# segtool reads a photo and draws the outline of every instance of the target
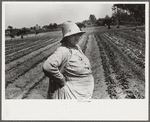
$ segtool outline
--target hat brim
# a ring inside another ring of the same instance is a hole
[[[85,33],[87,32],[82,31],[80,32],[70,34],[72,33],[70,33],[64,36],[62,40],[60,42],[64,41],[66,37],[73,36],[71,35],[82,34],[79,36],[81,36]]]

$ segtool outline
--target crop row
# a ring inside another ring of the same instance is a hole
[[[116,86],[117,90],[115,91],[120,92],[121,92],[121,89],[123,89],[124,93],[126,93],[126,97],[125,98],[136,98],[140,99],[145,97],[144,96],[142,93],[140,93],[138,89],[136,89],[136,93],[134,89],[130,90],[129,87],[129,83],[128,79],[132,78],[132,74],[131,76],[130,72],[128,72],[124,71],[123,64],[122,66],[120,61],[119,63],[117,52],[116,54],[117,51],[110,42],[110,40],[109,40],[105,37],[102,35],[98,37],[101,39],[101,42],[105,50],[108,57],[109,63],[116,76],[116,79],[115,80],[117,84],[117,86],[119,85],[120,87],[118,88],[121,88],[120,91]]]
[[[8,55],[9,53],[13,53],[12,54],[18,51],[23,49],[28,48],[31,46],[36,45],[38,43],[42,43],[43,41],[43,43],[48,40],[53,38],[47,37],[45,38],[35,38],[35,40],[32,40],[32,38],[28,40],[29,39],[24,40],[24,41],[17,44],[13,44],[13,45],[7,47],[5,44],[6,48],[5,46],[5,55]]]
[[[143,47],[145,47],[145,39],[144,38],[142,39],[137,37],[139,36],[134,36],[127,34],[123,32],[116,32],[115,30],[115,35],[123,38],[130,41],[135,43]]]
[[[43,62],[42,62],[38,64],[23,75],[21,76],[17,79],[12,84],[8,84],[8,86],[4,89],[6,89],[5,91],[5,95],[6,99],[22,99],[33,89],[35,85],[42,81],[45,77],[44,73],[42,71],[41,73],[42,67]]]
[[[25,40],[24,42],[17,44],[9,45],[5,45],[5,52],[10,49],[18,47],[26,44],[27,42]]]
[[[142,68],[145,68],[145,56],[140,53],[142,53],[141,50],[135,48],[129,44],[127,44],[125,40],[121,38],[115,38],[110,36],[110,33],[109,36],[106,32],[105,35],[105,36],[111,40],[113,40],[111,41],[117,45],[117,46],[121,48],[124,53],[127,54],[128,57]]]
[[[107,87],[107,91],[110,96],[110,98],[115,99],[119,98],[118,97],[115,91],[115,88],[116,84],[114,80],[110,75],[111,74],[110,67],[108,60],[108,58],[104,49],[105,48],[107,48],[102,45],[102,41],[101,38],[98,37],[98,35],[95,35],[96,40],[98,44],[100,52],[100,56],[102,60],[102,63],[104,71],[105,80]]]
[[[5,41],[5,46],[7,47],[16,45],[26,42],[27,43],[32,42],[38,40],[42,38],[42,36],[37,36],[35,37],[27,37],[24,39],[19,39],[21,38],[16,39],[8,40]],[[45,36],[47,36],[46,34]]]
[[[61,31],[53,31],[55,32],[41,33],[40,33],[36,36],[35,36],[31,34],[31,36],[29,35],[30,36],[25,36],[25,38],[21,39],[20,38],[16,38],[11,40],[5,40],[5,45],[6,47],[9,46],[13,46],[21,43],[28,42],[26,43],[32,42],[36,40],[42,39],[40,40],[46,39],[44,38],[49,36],[51,38],[57,38],[55,37],[60,38],[61,37],[62,39],[62,35]]]
[[[111,46],[112,50],[113,50],[117,53],[118,53],[119,56],[117,57],[121,59],[119,60],[124,62],[123,63],[126,67],[127,65],[127,69],[131,69],[130,70],[134,75],[133,76],[139,77],[137,78],[143,81],[145,81],[145,78],[143,70],[144,72],[144,70],[139,67],[137,67],[137,64],[131,61],[129,57],[123,53],[123,51],[119,48],[121,47],[119,47],[113,43],[113,41],[105,36],[102,37],[105,38],[107,41],[108,39],[109,44],[111,44]]]
[[[129,30],[124,30],[123,32],[127,33],[127,34],[138,38],[145,39],[145,34],[143,32],[135,31],[131,30],[133,31]],[[145,30],[145,28],[141,29],[137,29],[140,30]]]
[[[116,93],[117,92],[121,92],[122,88],[124,91],[124,89],[128,89],[129,88],[128,85],[128,81],[126,79],[126,75],[122,69],[123,69],[118,60],[117,59],[117,54],[116,56],[113,50],[112,50],[110,45],[107,45],[109,44],[105,42],[109,40],[104,41],[105,38],[103,36],[99,35],[99,37],[101,40],[101,42],[106,52],[107,57],[108,55],[109,64],[110,64],[113,71],[114,74],[115,72],[116,76],[116,80],[115,78],[116,84],[117,85],[113,87],[119,86],[120,87],[116,89]],[[134,94],[132,97],[131,95],[131,98],[135,98]],[[118,89],[121,91],[117,91]]]
[[[31,87],[30,86],[28,90],[25,91],[27,92],[23,95],[22,99],[46,99],[47,97],[47,92],[48,88],[49,78],[48,77],[44,77],[41,79],[33,85]]]
[[[5,55],[8,55],[9,54],[20,50],[31,46],[34,45],[39,44],[37,43],[41,43],[41,44],[45,41],[43,40],[48,40],[52,38],[49,37],[47,37],[43,39],[39,39],[34,41],[26,41],[19,44],[13,45],[5,48]]]
[[[6,72],[14,68],[19,66],[20,65],[21,65],[25,62],[30,60],[38,55],[40,55],[42,52],[47,50],[52,47],[53,44],[58,43],[60,42],[58,40],[60,39],[55,39],[56,42],[50,45],[48,45],[44,47],[34,51],[29,54],[19,58],[9,63],[7,63],[7,65],[5,67],[5,72],[8,73]]]
[[[40,48],[44,47],[55,42],[55,40],[50,40],[52,41],[47,40],[49,41],[44,42],[41,44],[34,45],[30,47],[23,49],[17,52],[15,52],[11,54],[6,56],[5,61],[5,63],[8,63],[19,58],[32,52],[39,49]]]
[[[7,41],[6,39],[5,43],[6,48],[7,47],[20,44],[25,43],[27,43],[35,41],[40,39],[43,38],[47,37],[49,35],[45,35],[45,37],[43,36],[29,37],[28,36],[24,39],[17,38],[15,39],[9,40]]]
[[[48,49],[42,52],[40,52],[40,54],[35,56],[34,58],[29,59],[21,64],[19,65],[18,65],[10,70],[7,71],[5,76],[6,76],[5,82],[6,82],[5,84],[6,88],[8,84],[11,83],[12,83],[18,78],[22,75],[23,75],[27,72],[32,68],[36,66],[36,65],[44,60],[52,53],[51,50],[54,50],[55,47],[61,43],[56,43],[52,45],[51,48]]]
[[[111,32],[107,33],[110,37],[115,39],[116,41],[120,41],[125,42],[123,43],[131,47],[132,50],[139,55],[140,54],[144,55],[145,53],[145,45],[141,45],[137,44],[137,42],[136,41],[132,41],[128,39],[123,38],[120,36],[120,32]]]
[[[141,36],[139,35],[134,36],[133,33],[130,33],[130,34],[123,31],[124,32],[120,32],[117,34],[121,34],[120,35],[125,37],[129,39],[127,40],[129,40],[140,46],[145,47],[145,38],[141,38]],[[143,35],[144,35],[144,34],[143,33]]]
[[[111,90],[111,93],[113,90],[113,94],[118,94],[119,98],[121,97],[126,98],[130,98],[134,99],[138,97],[137,96],[132,90],[128,90],[129,88],[128,82],[127,78],[130,78],[131,76],[130,74],[126,73],[123,69],[123,68],[118,59],[118,54],[117,56],[113,49],[111,44],[104,36],[100,35],[98,35],[99,41],[100,42],[99,45],[101,45],[100,48],[104,49],[105,52],[107,56],[107,60],[103,60],[105,59],[101,57],[104,62],[105,62],[109,62],[108,63],[110,66],[105,65],[106,64],[104,63],[103,62],[104,66],[105,66],[109,67],[107,69],[109,69],[113,70],[112,71],[111,73],[110,71],[106,74],[110,73],[110,74],[105,76],[107,81],[109,85],[108,84],[108,89],[112,89]],[[109,75],[111,74],[111,75],[115,74],[115,78],[112,79]],[[137,95],[139,96],[141,96],[138,98],[143,98],[143,96],[142,95]],[[108,91],[110,94],[110,90]],[[105,71],[106,69],[106,68],[104,68]],[[126,91],[128,92],[123,92]]]

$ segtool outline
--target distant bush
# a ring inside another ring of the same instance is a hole
[[[140,26],[141,24],[141,22],[125,22],[124,25],[131,26]]]

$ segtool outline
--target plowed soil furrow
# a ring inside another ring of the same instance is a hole
[[[102,44],[101,48],[105,48],[104,49],[108,58],[108,62],[106,66],[109,64],[110,64],[112,71],[110,69],[110,67],[108,68],[110,71],[107,73],[108,77],[106,76],[104,76],[108,79],[106,81],[108,82],[109,86],[109,92],[112,94],[109,94],[114,96],[110,98],[122,98],[120,99],[127,98],[134,98],[141,99],[145,96],[143,91],[140,90],[143,89],[144,85],[137,77],[131,77],[135,75],[133,71],[130,71],[129,67],[127,66],[129,65],[127,60],[122,60],[126,58],[123,58],[123,53],[122,56],[116,53],[122,53],[118,51],[120,50],[115,50],[114,45],[112,45],[110,41],[103,36],[99,35],[100,41],[99,39],[100,43],[98,44]],[[135,82],[137,86],[136,92],[136,94],[134,89],[130,90],[128,89],[132,88],[131,85],[131,84],[135,84]],[[127,61],[128,63],[125,63],[125,61]],[[133,82],[130,80],[134,80]],[[138,88],[140,86],[142,87]],[[104,63],[103,66],[105,65]],[[131,69],[131,64],[130,67]],[[111,75],[108,74],[110,73]],[[131,74],[133,73],[134,75]],[[126,92],[127,91],[129,92]]]
[[[24,73],[19,75],[21,76],[18,76],[15,80],[14,78],[14,82],[10,83],[7,84],[5,95],[6,99],[25,99],[30,92],[31,91],[33,90],[35,86],[36,86],[42,81],[45,79],[45,76],[43,72],[42,73],[42,68],[44,60],[50,55],[51,55],[54,50],[61,44],[59,43],[55,43],[57,44],[53,44],[53,46],[48,50],[44,52],[43,53],[44,57],[45,56],[41,62],[37,62],[37,64],[34,63],[37,61],[32,61],[32,62],[34,66],[30,67],[28,67],[28,71],[24,72],[21,73]],[[23,70],[23,68],[19,69],[18,68],[18,72]],[[25,66],[24,64],[22,67]],[[12,75],[14,72],[13,70]],[[28,63],[30,63],[29,61]]]
[[[145,45],[143,44],[141,45],[139,44],[135,41],[133,41],[123,38],[120,36],[116,34],[111,32],[112,33],[107,33],[109,37],[110,37],[118,41],[121,41],[127,44],[133,48],[140,49],[145,47]],[[143,50],[143,53],[145,53],[145,50]]]
[[[134,39],[134,40],[138,40],[137,41],[142,43],[145,42],[145,37],[141,36],[138,34],[134,34],[129,32],[131,31],[126,32],[128,31],[124,31],[119,33],[125,36],[127,36]]]
[[[28,42],[23,42],[18,44],[12,45],[13,44],[5,45],[5,53],[6,51],[7,50],[12,49],[26,44]]]
[[[115,35],[116,35],[125,39],[129,41],[134,42],[134,43],[143,47],[145,47],[145,39],[142,39],[142,40],[135,37],[137,36],[133,37],[132,37],[126,34],[119,32],[120,33],[116,32],[115,31]]]
[[[110,99],[109,95],[106,90],[107,90],[107,85],[106,87],[104,72],[101,59],[100,57],[99,48],[97,44],[96,40],[93,34],[92,34],[90,35],[89,36],[89,37],[86,50],[85,53],[85,54],[90,61],[92,70],[92,72],[94,79],[94,85],[95,83],[93,94],[92,99]]]
[[[5,59],[5,63],[9,63],[9,62],[17,59],[32,52],[39,49],[40,48],[44,47],[50,44],[54,43],[54,40],[49,40],[45,42],[44,43],[39,45],[40,44],[33,46],[29,47],[17,52],[15,52],[12,54],[6,56]]]
[[[41,73],[42,69],[43,62],[42,62],[38,64],[37,63],[36,67],[33,68],[27,72],[23,75],[21,76],[17,79],[12,84],[8,84],[7,89],[6,87],[5,95],[7,99],[22,99],[32,88],[36,84],[42,79],[45,77],[43,72],[42,71]],[[12,89],[13,87],[13,91]]]
[[[49,40],[53,39],[49,37],[48,38],[42,39],[42,38],[38,40],[30,41],[27,42],[21,46],[19,45],[20,46],[16,45],[9,47],[9,48],[7,51],[5,48],[5,55],[9,55],[7,54],[11,55],[15,54],[15,53],[30,47],[35,46],[41,43],[41,44],[46,41]],[[22,46],[23,46],[23,47],[22,48]]]
[[[39,37],[37,37],[31,38],[27,37],[24,41],[24,39],[17,39],[13,41],[5,41],[5,44],[6,48],[4,49],[9,49],[11,47],[12,48],[22,45],[26,43],[31,43],[39,40],[43,38]],[[45,36],[43,39],[46,37],[47,37],[49,36]],[[9,43],[8,44],[8,42],[9,42]]]
[[[23,75],[27,72],[32,68],[33,68],[39,63],[46,59],[50,54],[51,56],[51,54],[56,48],[57,47],[61,44],[59,43],[55,45],[53,45],[53,47],[48,50],[47,50],[43,52],[39,55],[38,55],[31,60],[28,61],[23,63],[23,65],[18,65],[20,66],[16,67],[13,69],[7,72],[5,81],[5,85],[7,88],[8,84],[9,84],[14,82],[15,80],[16,79]]]
[[[144,52],[140,49],[142,48],[136,48],[136,46],[132,46],[131,44],[127,44],[125,40],[121,39],[117,39],[117,40],[113,38],[109,35],[105,33],[104,35],[112,41],[110,42],[112,42],[122,50],[127,56],[139,66],[142,68],[141,71],[144,67],[145,69],[145,58],[144,54],[141,54],[145,52],[144,50]]]
[[[129,40],[127,40],[123,38],[116,36],[113,35],[113,36],[109,34],[107,34],[108,39],[109,38],[114,42],[115,42],[116,45],[121,46],[122,46],[122,50],[126,52],[126,53],[133,52],[136,57],[141,59],[141,60],[145,61],[145,45],[144,47],[140,45],[139,45],[136,43]]]
[[[55,39],[56,42],[52,44],[45,47],[39,49],[33,52],[32,52],[29,54],[19,58],[18,59],[13,61],[9,63],[5,66],[5,73],[9,72],[8,71],[13,69],[14,68],[18,67],[19,65],[23,65],[23,63],[31,60],[38,55],[40,55],[42,52],[47,50],[56,44],[59,43],[60,39]]]
[[[28,43],[41,39],[42,38],[38,36],[36,37],[26,37],[26,39],[20,39],[6,40],[5,43],[6,48],[7,46],[11,46],[21,44],[25,42]]]
[[[113,72],[109,64],[109,57],[108,57],[105,49],[108,48],[107,45],[104,44],[102,38],[101,38],[96,35],[95,34],[96,40],[99,46],[100,56],[102,60],[103,70],[104,68],[105,83],[106,81],[108,95],[109,95],[111,99],[117,99],[121,97],[119,96],[123,96],[122,99],[123,97],[124,99],[124,94],[117,94],[115,89],[118,88],[116,89],[120,89],[117,85],[116,81],[114,79],[113,74],[112,76]]]
[[[39,82],[35,85],[33,86],[32,90],[31,90],[22,98],[25,99],[46,99],[47,97],[48,87],[49,83],[49,79],[50,78],[46,77],[45,78],[40,81],[42,82]]]
[[[17,39],[6,41],[5,42],[5,50],[13,49],[20,48],[21,45],[27,46],[23,44],[28,44],[26,45],[31,44],[35,42],[40,41],[42,42],[42,40],[48,40],[46,39],[57,38],[55,37],[59,38],[62,36],[55,36],[49,34],[49,33],[45,34],[47,33],[40,35],[31,37],[27,37],[23,39]]]
[[[144,32],[137,32],[137,31],[125,30],[124,32],[129,35],[134,36],[134,37],[137,37],[142,39],[145,39],[145,31]],[[145,30],[145,29],[144,29]]]
[[[26,43],[28,42],[21,44],[23,45],[15,45],[5,49],[5,55],[7,55],[20,50],[30,47],[34,45],[35,46],[39,44],[41,44],[48,40],[53,39],[49,37],[45,37],[45,38],[38,40],[37,40],[33,42],[30,42]]]
[[[112,49],[115,50],[116,53],[119,53],[115,55],[120,55],[118,57],[121,59],[123,59],[124,63],[123,61],[124,65],[125,67],[126,65],[126,69],[130,69],[133,74],[133,76],[134,76],[143,81],[144,83],[145,81],[145,75],[144,70],[139,67],[125,55],[124,54],[119,47],[115,46],[112,42],[112,41],[107,38],[106,36],[102,35],[104,39],[106,39],[109,43],[110,46],[111,44]],[[124,70],[126,71],[125,68]],[[119,60],[121,61],[123,60]]]
[[[47,40],[36,40],[38,41],[33,43],[29,44],[31,43],[27,44],[23,45],[24,46],[19,46],[18,48],[7,50],[9,51],[5,51],[6,58],[8,56],[12,56],[16,54],[27,50],[28,49],[35,47],[39,45],[41,45],[49,41],[53,40],[54,39],[49,39]]]

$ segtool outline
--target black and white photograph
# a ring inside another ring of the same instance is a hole
[[[90,2],[86,1],[80,2],[75,1],[71,2],[59,1],[61,2],[32,2],[4,1],[2,4],[2,26],[3,30],[2,39],[2,55],[4,58],[2,62],[2,72],[3,76],[2,81],[2,95],[3,103],[2,108],[8,110],[4,110],[3,119],[8,120],[18,119],[23,120],[26,118],[33,120],[37,110],[33,109],[28,113],[34,113],[34,115],[29,118],[29,115],[24,114],[25,110],[20,114],[19,110],[30,108],[29,104],[32,102],[31,108],[35,108],[39,110],[40,108],[49,109],[55,113],[54,110],[58,110],[68,107],[64,111],[72,110],[69,104],[70,102],[74,105],[73,108],[79,107],[83,111],[95,111],[96,113],[94,120],[107,120],[107,115],[98,117],[97,111],[100,110],[103,115],[105,110],[109,110],[108,115],[114,110],[114,106],[118,106],[117,111],[120,115],[111,114],[108,120],[118,120],[115,118],[123,119],[120,117],[136,120],[135,116],[139,119],[143,120],[148,113],[147,112],[148,108],[144,109],[148,104],[148,65],[149,25],[149,2]],[[67,120],[76,119],[84,119],[92,120],[92,113],[90,117],[86,115],[77,117],[77,115],[68,116],[63,113],[59,116],[56,115],[49,117],[47,112],[40,117],[41,110],[37,115],[38,120],[46,119],[47,116],[53,120],[62,119]],[[138,106],[140,109],[138,114],[132,117],[130,113],[137,112],[137,108],[130,110],[130,106]],[[123,111],[118,112],[122,105],[125,111],[130,111],[127,117]],[[85,110],[84,108],[88,109],[88,105],[90,110]],[[15,111],[18,115],[13,115]],[[12,106],[8,103],[13,103]],[[105,108],[107,104],[109,107]],[[146,115],[139,114],[142,113]]]

